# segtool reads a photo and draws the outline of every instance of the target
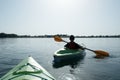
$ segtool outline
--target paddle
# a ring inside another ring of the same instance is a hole
[[[84,49],[94,52],[96,55],[96,57],[104,57],[107,56],[105,57],[109,56],[109,53],[105,51],[99,50],[93,50],[88,48],[84,48]],[[54,36],[54,40],[58,42],[63,42],[68,43],[68,42],[64,40],[59,36]]]

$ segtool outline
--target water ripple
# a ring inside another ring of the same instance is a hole
[[[60,75],[58,79],[61,80],[77,80],[75,76],[72,74],[66,74],[64,73]]]

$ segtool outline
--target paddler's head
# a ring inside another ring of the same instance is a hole
[[[75,38],[72,34],[69,39],[71,40],[69,41],[74,41]]]

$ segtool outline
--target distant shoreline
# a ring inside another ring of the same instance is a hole
[[[40,35],[36,36],[24,35],[10,34],[4,33],[0,33],[0,38],[52,38],[56,35]],[[92,35],[90,36],[74,36],[77,38],[120,38],[120,35],[100,35],[96,36]],[[71,35],[67,35],[57,34],[55,34],[64,38],[67,38]]]

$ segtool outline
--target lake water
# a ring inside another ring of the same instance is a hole
[[[96,50],[101,50],[109,52],[110,56],[111,57],[108,57],[101,59],[94,58],[95,54],[93,52],[89,51],[86,50],[86,54],[85,58],[78,62],[77,63],[75,67],[71,67],[73,66],[68,64],[60,67],[56,68],[53,66],[53,62],[54,58],[53,57],[53,53],[57,50],[63,47],[65,43],[62,42],[60,43],[54,41],[53,38],[6,38],[4,39],[0,39],[0,77],[1,77],[14,67],[20,62],[24,59],[30,55],[42,66],[52,75],[57,79],[55,80],[120,80],[120,38],[76,38],[76,42],[81,44],[87,47],[88,48]],[[69,41],[68,38],[63,38],[68,41]]]

